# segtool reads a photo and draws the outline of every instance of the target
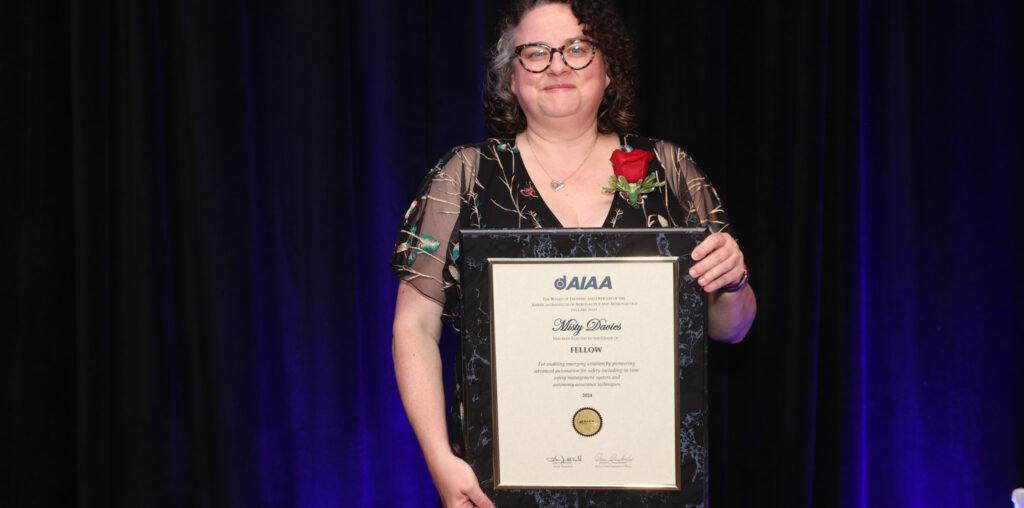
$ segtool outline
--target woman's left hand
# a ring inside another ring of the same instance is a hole
[[[689,269],[689,273],[707,293],[712,293],[724,287],[732,285],[740,281],[743,275],[744,266],[744,256],[737,243],[729,233],[713,233],[703,240],[692,252],[691,257],[697,263]]]

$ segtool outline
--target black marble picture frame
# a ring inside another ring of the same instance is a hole
[[[663,228],[659,229],[591,229],[463,230],[459,257],[462,288],[462,310],[460,356],[463,377],[457,381],[462,385],[465,421],[464,432],[466,459],[476,474],[485,493],[500,507],[702,507],[708,505],[707,406],[707,333],[706,294],[687,272],[692,263],[690,252],[705,237],[705,230],[693,228]],[[494,480],[490,324],[490,286],[488,258],[592,258],[633,256],[678,256],[680,260],[678,329],[679,335],[680,451],[683,489],[677,491],[655,490],[560,489],[495,489]]]

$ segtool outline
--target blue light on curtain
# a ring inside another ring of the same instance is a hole
[[[1022,356],[1020,276],[1015,266],[1019,228],[1020,151],[1007,136],[1021,133],[1020,118],[1009,113],[1020,105],[1010,72],[1009,25],[1001,21],[1016,10],[1007,3],[957,4],[863,2],[861,14],[861,253],[860,257],[862,321],[859,390],[849,394],[849,404],[857,408],[856,433],[845,437],[857,441],[855,461],[847,470],[861,473],[843,481],[857,482],[850,506],[1000,506],[1022,480],[1020,466],[1022,390],[1014,365]]]

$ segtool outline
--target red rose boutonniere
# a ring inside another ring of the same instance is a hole
[[[613,151],[610,159],[613,166],[613,176],[608,177],[612,188],[603,188],[603,191],[608,193],[621,192],[627,197],[631,206],[638,209],[640,197],[665,184],[665,182],[659,181],[656,173],[648,173],[648,164],[654,157],[653,153],[638,149],[632,149],[628,151],[618,149]]]

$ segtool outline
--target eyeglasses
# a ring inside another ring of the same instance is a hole
[[[598,46],[597,42],[584,39],[577,39],[557,48],[552,47],[542,43],[529,43],[515,47],[515,53],[524,69],[533,73],[539,73],[545,71],[551,64],[555,52],[560,53],[563,61],[570,69],[579,70],[587,67],[592,62]]]

